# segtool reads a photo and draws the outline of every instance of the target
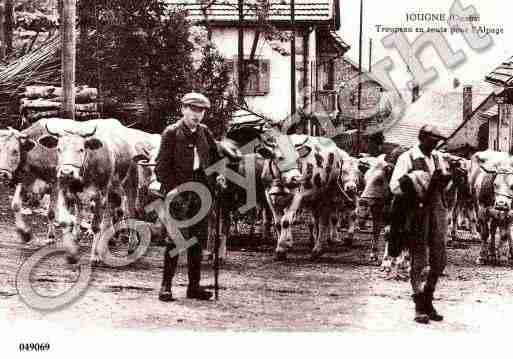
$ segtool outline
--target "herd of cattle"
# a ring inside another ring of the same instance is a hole
[[[144,207],[155,196],[149,189],[155,179],[153,163],[159,150],[160,136],[124,126],[114,118],[80,122],[64,119],[42,119],[22,131],[11,128],[0,130],[0,179],[16,186],[12,203],[17,231],[23,242],[31,241],[33,234],[23,209],[28,203],[37,202],[46,194],[50,196],[48,215],[48,243],[56,240],[56,223],[62,230],[62,243],[69,251],[68,260],[73,263],[78,260],[78,239],[81,232],[81,220],[86,209],[92,213],[92,222],[85,235],[92,240],[91,262],[100,261],[108,243],[103,243],[101,234],[109,223],[115,223],[122,218],[144,218]],[[346,244],[351,244],[359,218],[372,217],[371,261],[378,261],[378,241],[387,223],[387,213],[391,198],[389,182],[400,149],[375,157],[352,157],[328,138],[299,135],[284,135],[277,131],[261,128],[257,131],[260,142],[258,151],[242,154],[237,136],[227,137],[217,143],[220,154],[227,159],[227,169],[247,179],[248,163],[255,169],[254,184],[256,202],[262,213],[262,236],[277,233],[276,258],[283,261],[293,244],[292,228],[301,210],[310,214],[310,238],[313,245],[312,258],[318,258],[328,247],[330,242],[341,242],[341,221],[348,225],[344,240]],[[446,153],[442,157],[449,163],[454,178],[445,189],[445,198],[449,213],[449,236],[454,236],[457,228],[465,221],[469,230],[480,232],[482,244],[477,262],[494,264],[501,260],[495,246],[495,232],[500,232],[499,246],[507,241],[509,245],[509,262],[513,265],[513,250],[510,229],[513,218],[513,156],[502,152],[485,151],[475,153],[470,160]],[[226,256],[226,241],[230,224],[230,214],[247,203],[248,190],[230,181],[229,175],[226,187],[216,199],[218,207],[222,208],[221,225],[221,257]],[[137,247],[137,237],[128,234],[130,251]],[[156,220],[154,230],[163,234],[163,226]],[[382,263],[391,263],[386,250]],[[273,221],[275,231],[270,230]],[[211,237],[217,232],[211,229]]]

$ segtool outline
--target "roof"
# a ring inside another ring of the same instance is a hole
[[[410,147],[416,144],[419,130],[424,124],[431,124],[437,126],[440,130],[443,136],[450,137],[463,124],[463,94],[462,92],[463,86],[453,91],[444,92],[434,90],[424,91],[419,99],[408,107],[402,117],[384,131],[385,142],[393,143],[401,146]],[[472,109],[474,111],[493,94],[493,87],[483,82],[477,84],[473,84],[472,99]]]
[[[335,13],[334,7],[338,7],[338,0],[295,0],[294,7],[295,20],[298,22],[321,22],[332,21]],[[212,0],[211,4],[206,11],[209,20],[215,22],[233,22],[239,20],[238,7],[238,0]],[[201,21],[205,19],[202,9],[202,0],[164,0],[170,7],[184,9],[189,12],[189,18],[193,21]],[[270,0],[270,8],[269,12],[270,20],[274,22],[290,22],[291,16],[290,5],[292,0]],[[243,8],[245,21],[256,21],[256,10],[249,4],[255,4],[256,0],[245,0]],[[338,20],[338,13],[337,16],[335,20]]]
[[[513,57],[511,57],[505,61],[484,78],[486,81],[493,84],[504,87],[513,85]]]
[[[387,87],[387,85],[380,80],[374,75],[370,72],[363,71],[364,76],[375,82],[381,86],[383,88],[387,90],[391,90],[391,89]],[[345,55],[342,59],[342,60],[348,63],[353,67],[356,69],[359,69],[359,65],[355,61],[350,58],[346,56]]]
[[[336,31],[329,31],[329,33],[337,45],[343,53],[350,49],[350,45],[349,45],[345,42],[343,40],[337,33]]]

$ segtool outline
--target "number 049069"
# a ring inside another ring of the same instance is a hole
[[[50,348],[50,344],[48,343],[20,343],[19,346],[19,351],[48,351]]]

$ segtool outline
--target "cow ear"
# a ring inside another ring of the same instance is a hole
[[[39,138],[38,142],[43,146],[47,148],[54,148],[56,147],[58,143],[58,139],[54,136],[50,135],[47,135],[40,138]]]
[[[103,145],[103,144],[99,139],[95,138],[90,138],[85,141],[85,147],[88,149],[92,150],[96,150],[102,147]]]
[[[265,146],[259,146],[254,150],[264,158],[266,159],[270,159],[273,158],[273,153],[270,149]]]
[[[358,168],[361,173],[364,174],[366,173],[369,168],[370,170],[370,164],[365,161],[359,160],[358,161]]]
[[[32,150],[36,145],[35,141],[34,141],[31,139],[25,138],[21,140],[21,147],[22,151],[28,152]]]
[[[296,150],[300,158],[303,158],[309,155],[312,150],[313,149],[309,146],[307,145],[303,145],[297,148],[296,149]]]
[[[145,154],[137,154],[131,159],[136,163],[143,162],[147,162],[149,161],[149,157]]]

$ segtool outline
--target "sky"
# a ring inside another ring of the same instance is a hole
[[[504,34],[493,35],[493,44],[487,49],[479,53],[472,49],[466,42],[461,34],[446,34],[447,41],[454,51],[462,50],[465,55],[465,62],[453,69],[447,69],[435,50],[431,47],[426,47],[421,54],[420,58],[426,68],[434,66],[439,75],[437,80],[425,87],[432,89],[452,89],[453,78],[458,78],[462,84],[482,81],[487,74],[503,61],[513,56],[513,22],[511,18],[513,3],[509,0],[493,0],[479,1],[459,0],[463,8],[473,5],[480,17],[480,24],[491,28],[500,27],[504,28]],[[376,25],[395,27],[413,26],[448,27],[447,22],[406,22],[407,14],[416,13],[441,13],[448,14],[454,0],[363,0],[364,11],[363,30],[363,61],[364,69],[368,69],[369,57],[369,38],[373,40],[373,64],[388,56],[393,60],[394,70],[390,73],[397,88],[405,89],[408,81],[412,79],[406,69],[406,65],[395,48],[385,48],[381,41],[387,34],[377,32]],[[346,55],[358,63],[359,27],[359,18],[360,0],[340,0],[341,16],[341,28],[338,32],[344,40],[351,48]],[[420,34],[406,34],[411,42]]]

